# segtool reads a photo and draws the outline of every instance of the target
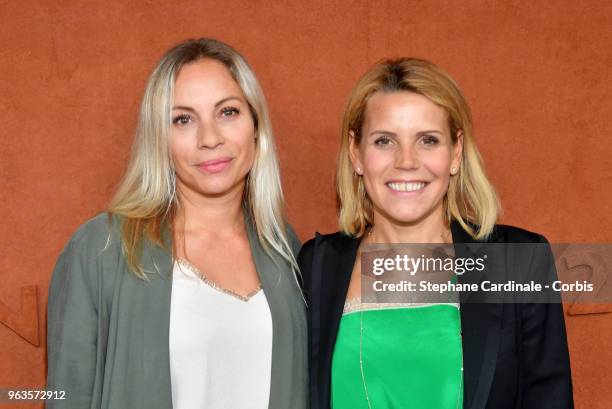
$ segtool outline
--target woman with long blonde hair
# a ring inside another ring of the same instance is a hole
[[[390,244],[420,243],[450,252],[449,261],[472,255],[467,249],[487,243],[521,243],[548,248],[545,237],[514,227],[496,224],[499,208],[496,195],[485,173],[474,139],[469,108],[455,81],[436,65],[420,59],[406,58],[382,61],[370,69],[353,88],[344,116],[336,179],[339,202],[339,233],[317,236],[303,246],[298,260],[304,279],[304,290],[308,304],[310,393],[311,409],[452,409],[569,408],[573,406],[569,359],[561,303],[469,303],[453,291],[445,301],[425,302],[427,298],[398,299],[361,299],[385,288],[362,263],[379,248],[391,250]],[[546,264],[530,263],[531,256],[519,257],[502,246],[502,263],[510,272],[523,269],[530,280],[550,270],[549,258],[541,258]],[[478,274],[450,276],[448,285],[480,284]],[[393,281],[388,294],[398,287],[404,281]]]
[[[274,141],[264,96],[253,72],[242,56],[228,45],[212,39],[187,40],[168,51],[154,69],[146,87],[128,169],[107,211],[84,224],[73,236],[57,262],[49,292],[48,331],[48,389],[65,391],[65,399],[48,402],[48,407],[57,408],[277,408],[306,408],[306,334],[305,307],[298,283],[295,255],[300,244],[284,217],[284,205]]]

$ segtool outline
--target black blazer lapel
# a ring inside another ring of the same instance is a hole
[[[330,400],[331,370],[332,357],[353,267],[360,241],[347,236],[339,235],[337,240],[322,240],[321,235],[316,234],[312,276],[313,282],[313,296],[320,299],[312,299],[312,307],[319,306],[318,310],[313,310],[312,333],[316,334],[312,340],[313,362],[317,362],[320,368],[312,368],[319,377],[319,381],[315,383],[322,387],[323,391],[314,391],[314,396],[320,397],[319,406],[312,407],[328,408]]]
[[[481,303],[467,303],[462,300],[461,305],[461,317],[463,352],[464,368],[464,409],[485,409],[492,381],[494,376],[500,343],[503,304]],[[453,220],[451,227],[456,257],[469,257],[473,256],[475,248],[479,242],[473,239],[457,222]],[[459,282],[473,282],[478,281],[479,277],[458,276]]]

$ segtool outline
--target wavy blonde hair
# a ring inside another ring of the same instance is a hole
[[[289,242],[284,215],[284,202],[276,150],[266,100],[253,71],[242,56],[230,46],[214,39],[203,38],[195,40],[187,40],[168,51],[157,64],[149,78],[142,101],[131,156],[126,173],[110,203],[109,213],[122,216],[122,248],[129,267],[139,278],[147,279],[140,260],[144,238],[163,247],[168,247],[168,239],[163,237],[164,231],[171,231],[173,218],[179,203],[176,191],[176,175],[169,148],[173,91],[177,76],[183,66],[204,59],[213,59],[225,65],[241,89],[247,101],[254,120],[256,136],[256,154],[253,165],[247,177],[243,202],[243,206],[254,225],[259,240],[266,252],[275,251],[292,266],[297,274],[297,265]]]
[[[447,113],[453,143],[457,143],[459,133],[463,134],[463,148],[461,164],[458,173],[451,178],[444,200],[445,216],[448,223],[454,218],[474,238],[481,239],[490,234],[497,220],[500,209],[498,198],[492,185],[486,176],[481,157],[474,141],[471,115],[469,107],[457,84],[448,74],[432,63],[424,60],[412,58],[382,60],[369,70],[359,81],[354,88],[348,102],[343,119],[341,142],[337,165],[336,179],[337,191],[340,206],[339,217],[340,230],[347,234],[361,237],[373,220],[373,206],[367,195],[362,178],[354,172],[349,155],[350,132],[354,132],[356,144],[361,143],[361,132],[368,100],[375,92],[391,92],[406,91],[422,95],[443,108]]]

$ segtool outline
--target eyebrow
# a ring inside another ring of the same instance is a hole
[[[390,131],[380,130],[375,130],[371,132],[370,132],[368,136],[372,136],[376,134],[381,134],[394,136],[397,134],[395,133]]]
[[[221,105],[229,100],[237,100],[241,102],[242,102],[242,98],[240,98],[236,96],[229,96],[219,101],[215,104],[215,108],[219,107]]]
[[[183,110],[188,111],[194,113],[195,113],[195,110],[193,108],[186,106],[173,106],[172,110]]]
[[[219,101],[215,103],[214,108],[218,108],[221,105],[230,100],[237,100],[241,102],[244,101],[240,98],[236,96],[230,96],[225,98],[224,98]],[[195,113],[195,111],[192,107],[186,106],[173,106],[172,110],[183,110]]]
[[[444,132],[441,130],[436,129],[433,129],[429,130],[421,131],[417,132],[417,135],[421,136],[423,135],[435,133],[437,134],[444,135]]]
[[[421,136],[434,133],[442,135],[444,134],[441,130],[433,129],[429,130],[426,130],[417,132],[416,134],[417,136]],[[369,136],[372,136],[377,134],[381,134],[393,136],[397,136],[398,135],[394,132],[383,130],[375,130],[371,132],[370,132]]]

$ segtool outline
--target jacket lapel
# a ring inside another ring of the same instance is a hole
[[[461,298],[461,317],[463,352],[464,368],[464,409],[482,409],[486,407],[490,389],[496,366],[501,336],[501,326],[502,304],[465,302],[468,300]],[[475,240],[454,220],[451,227],[456,257],[473,257],[481,242]],[[457,277],[460,283],[479,283],[483,276],[465,274]]]
[[[298,285],[293,276],[290,265],[279,256],[266,251],[260,241],[253,223],[246,217],[247,232],[252,255],[271,314],[273,331],[269,409],[280,409],[289,408],[304,409],[307,391],[307,355],[306,344],[307,340],[306,315],[306,307],[301,296]]]
[[[338,233],[338,240],[326,241],[317,233],[315,240],[315,245],[312,276],[312,295],[321,299],[311,299],[311,308],[316,308],[311,311],[312,321],[311,333],[320,335],[311,337],[313,356],[311,361],[320,366],[311,369],[314,373],[318,374],[319,380],[311,385],[313,396],[319,397],[318,407],[313,401],[313,407],[325,408],[329,407],[330,398],[331,372],[332,357],[353,267],[360,241]],[[323,391],[316,390],[320,385],[324,385]]]
[[[326,260],[328,265],[324,265],[323,276],[323,287],[324,291],[329,291],[329,295],[323,298],[328,302],[328,305],[323,304],[323,308],[330,312],[327,316],[330,321],[326,327],[331,328],[334,335],[331,345],[335,345],[336,337],[343,311],[353,268],[356,258],[360,240],[343,236],[340,241],[333,243],[331,247],[328,251],[335,252],[334,257],[327,257]]]
[[[133,381],[145,391],[144,395],[151,398],[144,402],[142,407],[156,407],[161,406],[172,408],[172,395],[170,377],[169,339],[170,307],[171,302],[173,261],[171,251],[171,243],[165,242],[168,247],[164,248],[147,241],[144,246],[142,256],[144,269],[149,272],[149,281],[143,284],[139,279],[130,276],[127,280],[132,284],[132,290],[128,291],[138,310],[131,311],[139,318],[137,325],[142,329],[141,350],[141,359],[131,358],[142,365],[143,376]]]

